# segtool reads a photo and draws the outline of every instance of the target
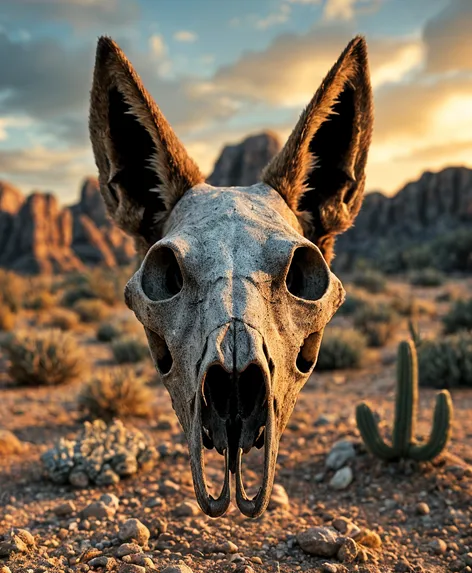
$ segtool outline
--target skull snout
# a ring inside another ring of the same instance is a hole
[[[270,391],[270,382],[268,374],[268,366],[261,335],[251,327],[239,321],[232,321],[222,327],[210,338],[204,362],[209,365],[203,375],[201,403],[203,442],[208,449],[215,447],[221,455],[227,449],[229,460],[229,468],[234,473],[236,469],[237,454],[240,448],[245,454],[254,446],[261,448],[264,443],[264,433],[267,417],[267,402]]]

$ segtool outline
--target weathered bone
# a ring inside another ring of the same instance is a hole
[[[308,106],[282,152],[265,171],[262,182],[249,187],[217,188],[207,185],[117,45],[107,38],[99,40],[90,114],[90,131],[103,194],[110,216],[136,239],[144,259],[124,290],[126,302],[144,326],[152,355],[188,440],[191,467],[197,499],[203,511],[214,518],[226,512],[230,502],[230,472],[236,473],[236,501],[241,512],[253,518],[261,514],[268,504],[274,479],[279,442],[299,393],[315,366],[324,328],[344,299],[344,289],[329,267],[334,237],[350,225],[359,209],[364,185],[364,170],[372,124],[371,97],[364,39],[356,38],[350,43]],[[248,500],[243,483],[242,456],[254,446],[265,447],[262,483],[256,498]],[[209,495],[204,472],[204,447],[215,447],[225,458],[225,482],[217,499]]]

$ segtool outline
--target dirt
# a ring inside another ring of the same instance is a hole
[[[76,408],[81,382],[54,388],[18,388],[6,375],[6,363],[0,359],[0,429],[11,430],[27,447],[20,453],[0,456],[0,542],[9,538],[12,529],[25,528],[34,536],[34,545],[0,560],[0,572],[5,565],[13,572],[117,570],[125,572],[162,571],[167,566],[183,561],[195,572],[307,572],[472,571],[472,469],[472,420],[470,413],[472,394],[470,390],[451,390],[455,409],[452,439],[446,453],[432,463],[384,463],[371,456],[364,448],[354,421],[355,404],[367,399],[385,422],[383,432],[390,432],[395,388],[395,356],[398,341],[408,336],[406,319],[396,335],[383,349],[369,351],[362,369],[314,373],[302,392],[281,443],[276,480],[288,493],[289,505],[278,505],[254,521],[242,516],[233,503],[224,518],[210,519],[196,509],[185,441],[165,389],[153,380],[153,414],[148,419],[130,418],[124,422],[147,432],[161,452],[165,450],[153,471],[140,473],[113,486],[80,490],[50,483],[39,458],[41,454],[54,445],[61,436],[75,438],[83,425],[83,413]],[[341,563],[336,557],[315,557],[303,551],[296,537],[312,526],[330,526],[342,516],[359,526],[378,533],[382,547],[364,549],[364,562]],[[129,518],[138,518],[150,531],[149,541],[143,544],[144,554],[150,557],[143,570],[133,569],[128,558],[116,556],[123,541],[118,538],[119,527]],[[329,483],[335,471],[326,469],[326,456],[337,440],[350,440],[356,448],[356,456],[348,462],[354,479],[346,489],[335,491]],[[113,362],[109,345],[95,342],[95,326],[86,326],[76,332],[77,344],[86,345],[92,371],[109,367]],[[105,493],[114,493],[120,500],[115,514],[99,519],[85,517],[81,511]],[[425,436],[430,432],[435,390],[420,388],[418,434]],[[450,303],[433,303],[438,313],[420,318],[422,333],[433,334],[440,330],[439,318]],[[216,484],[222,484],[222,458],[211,452],[207,456],[209,479]],[[249,487],[257,483],[261,461],[260,452],[247,456],[246,474]],[[432,303],[444,287],[415,290],[415,297]],[[71,513],[57,516],[58,507],[72,500]],[[399,282],[390,286],[406,297],[407,285]],[[471,281],[455,281],[470,297]],[[151,365],[140,366],[152,380]],[[345,318],[335,318],[339,325],[350,322]],[[35,318],[25,314],[23,326]],[[92,561],[106,555],[108,560]]]

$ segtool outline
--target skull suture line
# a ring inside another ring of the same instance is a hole
[[[324,327],[343,301],[344,291],[340,282],[330,270],[335,236],[350,227],[361,206],[365,179],[364,173],[372,127],[372,102],[365,41],[358,36],[350,42],[299,119],[284,148],[265,169],[261,183],[248,187],[215,188],[207,184],[119,47],[110,38],[99,39],[91,99],[90,132],[102,193],[110,216],[123,229],[134,237],[143,262],[126,287],[125,300],[144,326],[153,358],[173,401],[173,405],[187,437],[196,496],[203,511],[211,516],[221,516],[230,504],[230,472],[236,474],[236,504],[246,516],[257,517],[267,508],[273,483],[279,441],[299,393],[315,365]],[[262,484],[254,500],[247,497],[242,480],[242,456],[254,446],[265,447]],[[218,499],[209,495],[204,477],[203,447],[214,448],[225,457],[225,481]]]

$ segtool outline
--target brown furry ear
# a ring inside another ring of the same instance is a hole
[[[143,86],[139,77],[117,44],[109,38],[101,37],[98,41],[91,99],[89,126],[92,145],[99,174],[100,188],[110,216],[122,229],[136,238],[138,250],[145,251],[160,238],[162,222],[175,204],[189,188],[204,181],[204,177],[188,155],[158,107]]]
[[[351,226],[361,206],[365,182],[365,170],[373,123],[373,108],[365,39],[357,37],[351,41],[327,76],[303,113],[284,147],[265,169],[261,179],[280,193],[299,217],[307,237],[319,246],[329,264],[333,256],[334,237]]]

